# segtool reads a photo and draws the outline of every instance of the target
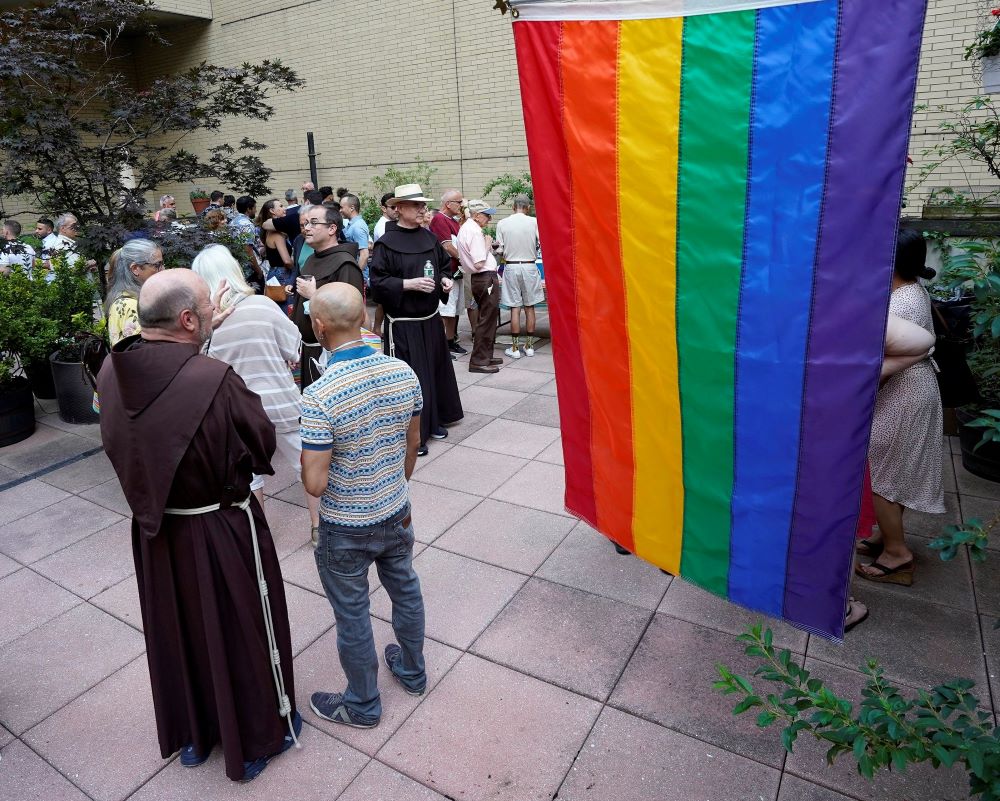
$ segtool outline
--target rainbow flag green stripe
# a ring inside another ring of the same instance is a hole
[[[515,32],[528,143],[545,260],[567,480],[566,507],[635,554],[723,597],[831,638],[840,637],[880,358],[925,0],[517,0]]]
[[[731,520],[729,501],[732,491],[734,442],[734,388],[731,377],[720,385],[719,376],[730,376],[734,365],[740,270],[742,262],[756,12],[744,11],[727,15],[724,22],[710,15],[692,17],[684,24],[679,161],[677,291],[678,346],[679,358],[679,383],[684,443],[684,482],[686,489],[681,574],[717,594],[727,594]],[[720,53],[717,43],[721,35],[726,40],[727,48]]]

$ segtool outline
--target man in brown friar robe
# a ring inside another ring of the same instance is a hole
[[[315,291],[329,283],[340,282],[349,283],[364,295],[364,277],[358,262],[359,247],[355,242],[341,243],[343,218],[337,209],[324,205],[312,206],[303,219],[305,240],[314,250],[303,266],[297,281],[297,292],[292,317],[302,336],[302,344],[300,364],[301,387],[302,391],[320,377],[321,373],[314,362],[321,358],[322,349],[316,341],[308,312],[309,302]]]
[[[389,201],[399,213],[398,221],[387,223],[384,234],[375,245],[370,267],[371,297],[384,308],[383,352],[406,362],[418,376],[424,400],[418,456],[426,455],[428,438],[443,439],[449,435],[446,427],[463,419],[463,410],[451,357],[438,311],[439,302],[447,302],[452,286],[450,258],[435,235],[420,225],[427,200],[417,184],[399,186]]]
[[[181,750],[181,764],[191,768],[205,761],[216,744],[221,742],[228,778],[247,782],[260,774],[270,758],[291,746],[302,724],[295,709],[290,634],[279,562],[263,511],[248,489],[252,474],[274,474],[270,462],[277,440],[259,398],[228,365],[198,353],[222,317],[204,281],[189,270],[178,269],[154,275],[144,285],[137,304],[142,333],[117,343],[98,376],[102,439],[133,514],[132,541],[160,749],[164,759]]]

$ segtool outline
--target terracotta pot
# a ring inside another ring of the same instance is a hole
[[[210,199],[206,198],[197,198],[195,199],[191,199],[191,203],[194,210],[195,214],[200,215],[210,203]]]

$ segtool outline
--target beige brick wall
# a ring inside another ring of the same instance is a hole
[[[212,4],[212,0],[157,0],[156,5],[157,9],[168,14],[173,14],[207,19],[211,19],[213,14]]]
[[[271,186],[276,196],[308,179],[306,130],[315,134],[320,183],[372,192],[370,179],[392,165],[401,165],[419,158],[437,168],[431,189],[436,197],[447,187],[458,186],[470,197],[478,196],[490,177],[528,169],[510,21],[479,0],[356,0],[278,0],[272,8],[234,0],[213,0],[213,21],[168,28],[165,33],[174,44],[168,49],[147,51],[136,60],[140,80],[207,61],[222,65],[278,58],[306,79],[305,87],[274,99],[275,112],[267,123],[241,121],[225,125],[218,137],[198,134],[185,140],[185,148],[202,153],[217,140],[236,142],[246,134],[270,146],[262,157],[275,170]],[[162,188],[177,195],[183,210],[189,185]]]
[[[924,33],[916,105],[928,107],[914,115],[910,152],[915,163],[909,170],[907,184],[911,188],[918,182],[920,170],[930,159],[922,153],[943,139],[938,125],[982,91],[981,79],[970,63],[964,60],[964,49],[991,18],[988,11],[994,4],[988,0],[930,0]],[[917,213],[933,188],[951,187],[966,194],[980,195],[1000,187],[997,182],[982,166],[966,161],[957,160],[939,168],[917,189],[909,191],[906,213]]]
[[[184,146],[201,153],[217,140],[236,142],[245,133],[270,145],[263,158],[275,170],[272,187],[276,196],[308,177],[305,131],[314,131],[319,158],[319,183],[371,191],[370,178],[392,164],[402,165],[419,157],[437,168],[430,190],[437,196],[445,187],[458,186],[470,197],[478,196],[489,178],[528,168],[510,17],[495,12],[485,0],[276,0],[271,8],[238,0],[211,0],[213,20],[168,28],[165,33],[175,43],[168,49],[139,53],[136,66],[141,79],[208,61],[224,65],[273,58],[293,67],[308,82],[301,90],[274,99],[275,113],[266,123],[235,122],[225,125],[218,137],[203,135],[188,138]],[[910,152],[916,162],[906,181],[912,186],[925,159],[920,153],[940,139],[938,124],[949,115],[936,107],[958,108],[979,91],[979,79],[962,57],[964,46],[986,22],[990,0],[931,0],[924,37],[917,103],[931,107],[915,115]],[[997,183],[975,165],[957,162],[942,168],[909,196],[908,213],[917,212],[932,187],[951,186],[965,192],[984,192]],[[196,8],[201,0],[161,0],[162,7]],[[189,186],[163,188],[176,194],[183,209]]]

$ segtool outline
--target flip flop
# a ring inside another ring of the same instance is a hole
[[[858,555],[876,559],[882,554],[884,547],[882,541],[873,541],[869,539],[860,539],[856,542],[855,551]]]
[[[876,576],[869,575],[863,570],[861,565],[855,566],[855,573],[866,580],[882,583],[889,583],[904,586],[911,586],[913,581],[914,567],[914,561],[911,559],[896,567],[889,567],[876,561],[867,566],[881,572]]]
[[[852,597],[849,600],[845,623],[845,634],[864,621],[869,617],[869,609]],[[851,621],[851,612],[855,605],[861,606],[864,610],[863,614]]]

